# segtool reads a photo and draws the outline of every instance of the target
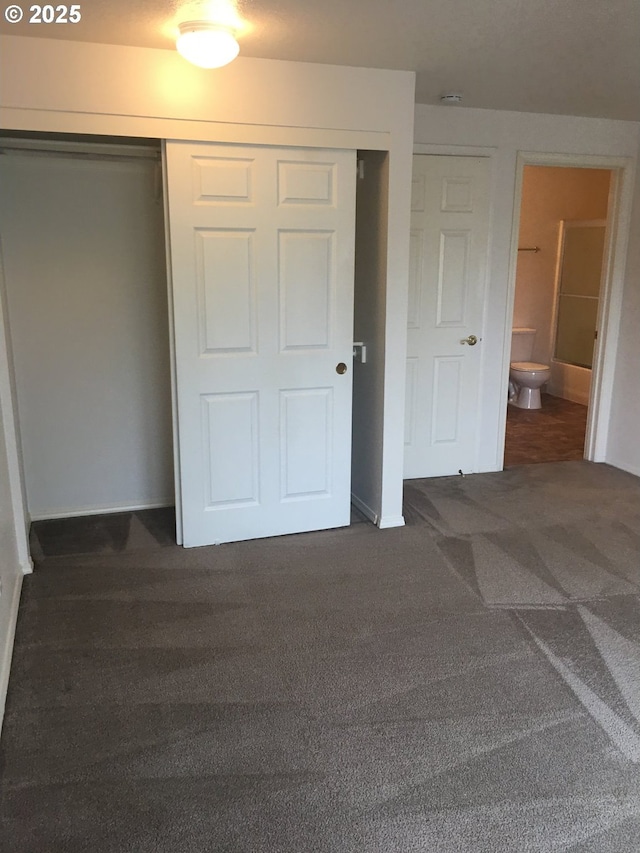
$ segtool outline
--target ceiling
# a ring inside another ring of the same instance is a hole
[[[242,0],[237,6],[244,25],[238,38],[243,56],[417,71],[416,102],[436,105],[444,93],[461,93],[465,107],[472,107],[600,117],[640,121],[640,0],[320,0]],[[179,0],[86,0],[80,3],[82,19],[78,24],[28,24],[30,1],[18,0],[26,14],[22,22],[14,25],[0,18],[0,31],[4,34],[172,49],[176,23],[201,17],[202,7],[219,8],[230,0],[183,2]]]

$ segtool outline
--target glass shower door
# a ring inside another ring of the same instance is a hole
[[[596,336],[597,321],[605,242],[606,223],[602,219],[588,222],[575,222],[563,221],[562,226],[561,257],[556,313],[555,359],[568,364],[588,368],[592,367],[594,343]]]

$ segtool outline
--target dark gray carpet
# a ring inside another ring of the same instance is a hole
[[[382,531],[364,523],[342,530],[185,551],[171,545],[157,520],[133,517],[112,536],[95,532],[97,553],[61,555],[60,531],[41,532],[37,572],[25,580],[3,737],[0,849],[19,853],[209,853],[465,853],[637,853],[640,849],[640,480],[606,466],[569,462],[510,469],[504,473],[408,482],[406,489],[407,528]]]

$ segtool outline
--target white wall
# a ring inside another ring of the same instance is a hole
[[[28,551],[26,520],[23,513],[22,485],[18,447],[13,411],[15,404],[10,372],[9,329],[6,320],[6,306],[2,266],[0,257],[0,728],[2,724],[21,586],[23,574],[31,571],[31,563]]]
[[[402,523],[403,422],[413,109],[415,77],[414,73],[241,58],[221,70],[207,71],[190,66],[172,50],[159,50],[7,36],[0,39],[0,125],[8,129],[249,143],[389,150],[389,177],[387,249],[384,302],[385,312],[384,410],[377,413],[376,454],[381,461],[381,478],[374,506],[381,526]]]
[[[640,421],[640,356],[638,350],[638,336],[640,328],[640,236],[640,168],[637,175],[631,230],[633,236],[630,242],[626,272],[626,281],[622,309],[622,318],[618,351],[607,459],[611,464],[640,476],[640,442],[638,438],[638,425]]]
[[[588,157],[597,168],[609,168],[612,160],[625,158],[631,179],[638,154],[640,124],[600,119],[417,105],[415,120],[415,142],[431,153],[466,153],[488,148],[494,159],[492,198],[488,305],[483,333],[483,399],[481,413],[478,470],[496,470],[502,467],[504,437],[509,344],[513,305],[513,291],[509,288],[515,273],[515,255],[512,251],[513,226],[518,214],[516,207],[518,156],[520,152],[535,155],[543,162],[546,155],[557,153],[569,160],[577,155]],[[621,365],[616,359],[616,341],[612,339],[607,348],[607,371],[620,373]],[[622,238],[629,225],[629,188],[625,187],[621,223]],[[627,248],[626,242],[621,238],[615,276],[620,285]],[[626,324],[622,332],[621,346],[628,353],[629,328]],[[613,320],[620,310],[619,294],[615,294],[612,306]],[[613,460],[611,444],[605,458]],[[600,431],[606,445],[607,429]],[[617,436],[626,428],[615,426]]]
[[[9,151],[0,159],[0,223],[12,340],[28,509],[33,519],[171,504],[173,496],[169,342],[162,200],[158,182],[159,161],[139,159],[86,159]]]

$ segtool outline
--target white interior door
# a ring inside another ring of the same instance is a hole
[[[350,519],[350,481],[355,200],[356,163],[354,151],[295,149],[167,142],[166,155],[171,262],[173,284],[180,485],[184,545],[195,546],[349,525]]]
[[[489,158],[415,155],[412,199],[405,436],[405,479],[446,475],[475,470],[482,352],[482,327],[487,261],[490,162]]]

